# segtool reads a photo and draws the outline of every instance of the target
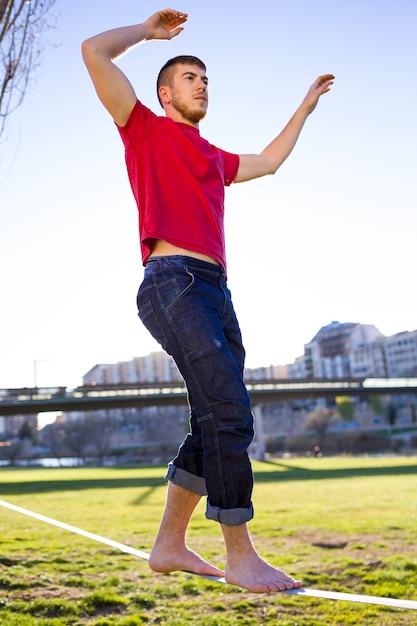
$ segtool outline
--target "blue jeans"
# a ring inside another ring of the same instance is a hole
[[[170,463],[167,476],[173,483],[207,498],[206,517],[227,525],[237,525],[249,521],[253,516],[252,496],[253,475],[247,451],[254,434],[250,401],[243,378],[245,352],[223,267],[186,256],[170,256],[150,259],[146,265],[144,279],[139,289],[137,300],[139,317],[164,350],[173,357],[186,383],[190,412],[190,432],[182,443],[174,460]]]

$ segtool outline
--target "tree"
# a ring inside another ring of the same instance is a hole
[[[100,465],[102,465],[105,457],[109,454],[112,429],[111,419],[106,416],[94,414],[88,414],[84,420],[84,429],[93,452],[97,459]]]
[[[88,436],[85,427],[84,420],[80,419],[67,422],[63,425],[65,444],[71,453],[80,461],[85,464],[88,446],[89,445]]]
[[[7,118],[23,101],[29,82],[40,63],[45,41],[42,35],[53,27],[55,23],[50,11],[57,0],[0,0],[0,138],[4,132]]]
[[[34,436],[35,434],[33,425],[27,421],[25,421],[18,431],[17,438],[22,441],[25,439],[32,441],[34,440]]]
[[[48,447],[53,455],[57,458],[59,463],[65,451],[65,432],[61,423],[56,422],[46,425],[41,432],[42,444]]]
[[[390,426],[392,427],[396,424],[397,416],[397,408],[394,403],[390,402],[387,406],[386,412],[387,416],[387,420]]]
[[[335,420],[335,413],[327,407],[322,406],[318,406],[315,410],[311,412],[306,415],[305,424],[305,429],[315,431],[319,435],[320,443],[324,441],[329,427],[331,423]]]
[[[378,396],[371,396],[369,399],[373,412],[378,416],[382,416],[384,412],[384,405],[380,397]]]
[[[351,397],[347,396],[338,396],[335,400],[338,411],[340,415],[343,420],[349,422],[353,421],[355,414],[355,410],[353,402]]]
[[[87,456],[96,456],[100,464],[102,464],[105,456],[109,453],[112,430],[111,420],[89,413],[82,418],[68,422],[63,423],[64,437],[64,442],[70,452],[85,464]]]
[[[24,447],[23,441],[18,439],[14,439],[14,440],[7,443],[1,447],[0,454],[0,458],[4,458],[8,460],[10,465],[14,466],[21,455]]]

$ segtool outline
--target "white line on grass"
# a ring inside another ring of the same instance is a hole
[[[397,608],[417,610],[417,601],[396,599],[385,597],[353,594],[319,590],[304,588],[296,589],[288,590],[282,593],[343,601],[354,602],[387,606]],[[144,559],[149,560],[149,554],[129,546],[81,529],[29,510],[12,504],[0,499],[0,505],[11,510],[58,527],[112,547],[121,551]],[[226,583],[224,578],[212,576],[202,576],[220,583]],[[196,575],[193,571],[188,573]]]

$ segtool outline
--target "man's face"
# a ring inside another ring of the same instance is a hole
[[[183,117],[186,122],[196,124],[205,117],[208,106],[208,80],[204,70],[195,65],[188,65],[180,64],[175,67],[172,85],[170,89],[171,104],[176,111]]]

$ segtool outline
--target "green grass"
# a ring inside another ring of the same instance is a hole
[[[417,622],[415,611],[278,594],[257,595],[223,584],[179,572],[168,575],[155,574],[149,570],[147,562],[83,537],[0,507],[0,626],[100,626],[152,624],[222,626],[273,624],[288,626],[411,625]],[[417,519],[417,458],[356,458],[335,458],[279,460],[255,464],[255,518],[249,525],[256,547],[271,562],[302,579],[306,587],[417,600],[417,557],[415,546]],[[0,499],[148,552],[157,530],[165,499],[164,467],[142,469],[85,468],[63,469],[0,469]],[[217,566],[224,565],[224,548],[220,530],[216,524],[205,519],[203,500],[192,521],[189,533],[189,544]]]

